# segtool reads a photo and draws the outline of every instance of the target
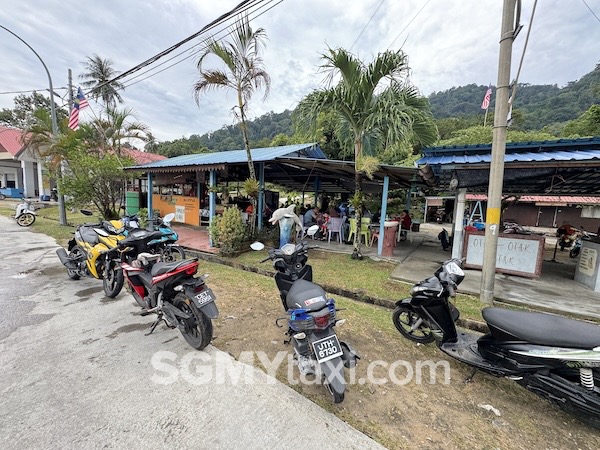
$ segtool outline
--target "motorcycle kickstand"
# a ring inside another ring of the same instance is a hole
[[[146,336],[147,336],[151,335],[154,331],[155,329],[161,321],[162,319],[162,313],[160,313],[154,323],[153,323],[149,332],[144,334]]]
[[[465,378],[464,383],[466,384],[472,382],[475,375],[478,369],[476,368],[472,368],[472,369],[468,376]]]

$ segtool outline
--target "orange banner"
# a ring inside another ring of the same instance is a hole
[[[183,223],[191,225],[200,226],[199,217],[199,199],[195,197],[191,197],[175,195],[167,195],[153,194],[152,201],[154,210],[159,210],[161,217],[169,213],[175,213],[175,217],[174,222]]]

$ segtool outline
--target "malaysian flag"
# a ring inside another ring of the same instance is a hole
[[[70,115],[68,127],[76,131],[79,127],[79,110],[89,106],[89,104],[82,91],[79,86],[77,93]]]
[[[481,107],[481,109],[485,109],[486,110],[489,108],[492,90],[491,85],[490,85],[487,90],[484,97]]]

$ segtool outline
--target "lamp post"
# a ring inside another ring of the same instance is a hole
[[[45,69],[49,81],[51,114],[52,126],[52,135],[56,138],[58,134],[58,129],[56,111],[54,97],[53,85],[50,73],[46,65],[40,56],[28,43],[15,33],[1,24],[0,27],[8,32],[17,38],[31,50],[39,60]],[[59,213],[59,221],[60,225],[67,225],[64,201],[64,195],[59,193],[58,199]],[[62,161],[61,163],[61,173],[62,171]]]

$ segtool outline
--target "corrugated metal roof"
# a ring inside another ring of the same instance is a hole
[[[579,161],[600,160],[600,148],[599,150],[579,151],[573,151],[569,152],[565,151],[546,152],[536,153],[529,152],[521,153],[505,154],[505,163],[518,162],[537,162],[560,161]],[[418,160],[417,164],[421,165],[425,164],[434,165],[459,164],[489,164],[491,161],[491,154],[477,154],[475,155],[455,155],[433,156],[426,156]]]
[[[9,153],[13,156],[18,156],[24,145],[22,142],[22,136],[25,134],[20,130],[12,127],[0,126],[0,151],[5,151]]]
[[[185,155],[164,160],[128,168],[129,169],[142,169],[146,170],[154,168],[186,167],[195,166],[244,163],[247,162],[247,157],[246,150],[235,150],[203,154],[197,154]],[[251,149],[252,158],[254,162],[261,162],[270,161],[279,157],[306,157],[320,159],[326,159],[326,156],[321,149],[318,144],[314,143],[274,147]]]

